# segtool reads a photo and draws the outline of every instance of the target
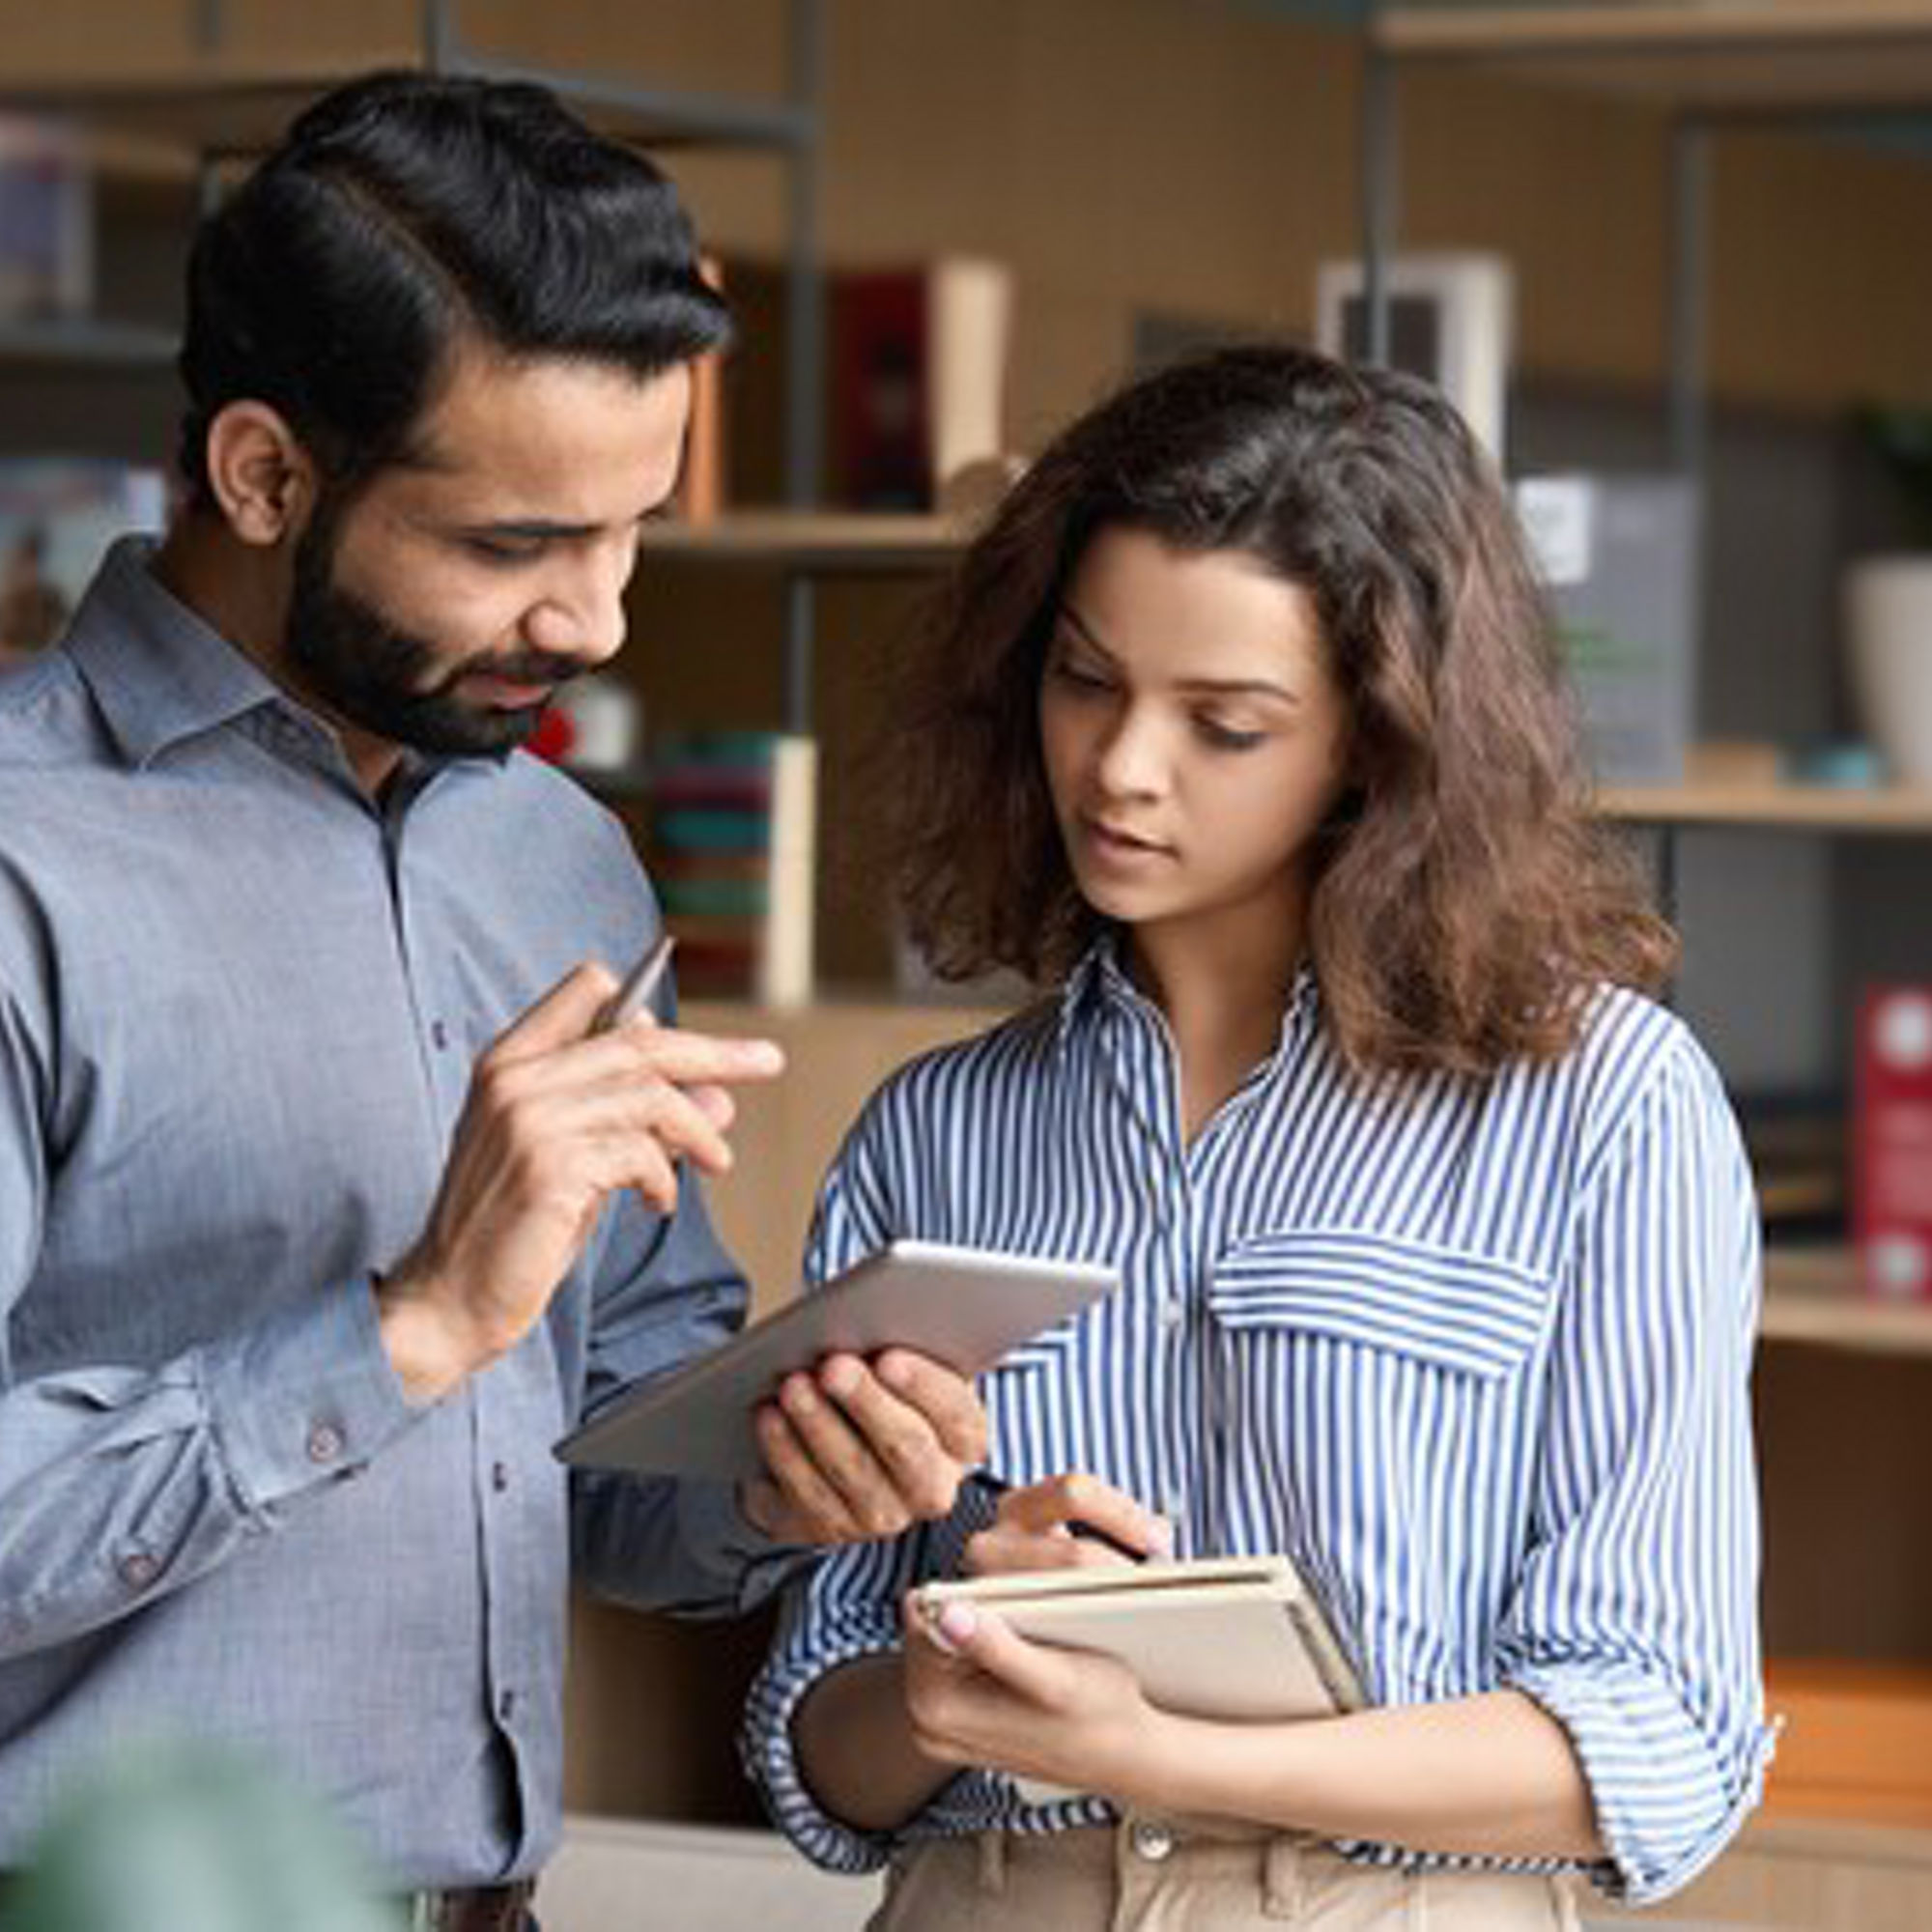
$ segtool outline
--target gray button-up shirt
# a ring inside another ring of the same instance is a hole
[[[615,1202],[543,1321],[518,1350],[432,1408],[409,1406],[381,1348],[370,1281],[423,1226],[476,1056],[510,1019],[588,954],[621,966],[651,937],[658,917],[622,829],[566,780],[526,756],[412,763],[379,807],[357,787],[332,734],[155,582],[138,544],[112,552],[63,646],[0,680],[0,1869],[18,1862],[52,1800],[120,1742],[192,1731],[258,1751],[336,1803],[399,1886],[466,1884],[534,1870],[557,1833],[566,1574],[572,1547],[592,1580],[633,1600],[725,1609],[750,1599],[757,1549],[721,1492],[563,1475],[551,1443],[612,1389],[714,1344],[741,1319],[744,1292],[689,1180],[672,1218]]]

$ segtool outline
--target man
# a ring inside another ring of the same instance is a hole
[[[771,1476],[746,1493],[598,1475],[566,1489],[550,1445],[617,1388],[718,1342],[740,1321],[745,1293],[681,1168],[724,1169],[732,1084],[778,1070],[770,1043],[702,1037],[646,1018],[599,1031],[614,976],[655,935],[656,914],[622,830],[566,781],[515,750],[561,681],[616,652],[639,527],[672,493],[695,358],[725,333],[673,191],[645,161],[591,137],[538,89],[390,74],[319,101],[196,238],[183,355],[186,505],[161,548],[116,547],[60,645],[0,687],[0,1872],[20,1862],[48,1805],[81,1769],[127,1737],[187,1728],[274,1756],[342,1809],[432,1924],[510,1926],[557,1831],[565,1565],[633,1601],[729,1611],[763,1594],[797,1546],[889,1532],[943,1509],[983,1444],[983,1415],[959,1378],[905,1353],[798,1377],[759,1422]]]

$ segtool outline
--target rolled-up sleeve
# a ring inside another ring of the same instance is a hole
[[[1602,1889],[1634,1905],[1652,1902],[1685,1886],[1722,1849],[1759,1796],[1772,1743],[1763,1717],[1758,1620],[1759,1521],[1747,1385],[1758,1301],[1759,1237],[1749,1173],[1729,1109],[1709,1065],[1686,1037],[1666,1055],[1585,1178],[1574,1263],[1551,1341],[1548,1417],[1534,1499],[1536,1540],[1500,1634],[1501,1679],[1533,1698],[1565,1727],[1591,1791],[1607,1860],[1592,1873]]]

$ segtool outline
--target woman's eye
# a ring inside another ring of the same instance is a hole
[[[1051,668],[1053,676],[1060,682],[1077,691],[1088,692],[1099,692],[1109,688],[1107,677],[1096,668],[1063,657],[1054,661]]]
[[[1210,716],[1200,716],[1195,721],[1195,728],[1202,741],[1214,749],[1235,752],[1250,751],[1261,745],[1267,734],[1260,730],[1243,728],[1228,724]]]

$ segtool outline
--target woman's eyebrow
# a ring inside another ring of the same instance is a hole
[[[1099,637],[1071,602],[1064,600],[1059,607],[1059,616],[1086,643],[1111,661],[1113,655]]]
[[[1264,678],[1239,678],[1192,677],[1179,680],[1177,688],[1191,694],[1235,696],[1244,696],[1269,698],[1298,708],[1303,700],[1298,694],[1274,680]],[[1111,664],[1117,659],[1070,601],[1062,601],[1058,615],[1084,642]]]

